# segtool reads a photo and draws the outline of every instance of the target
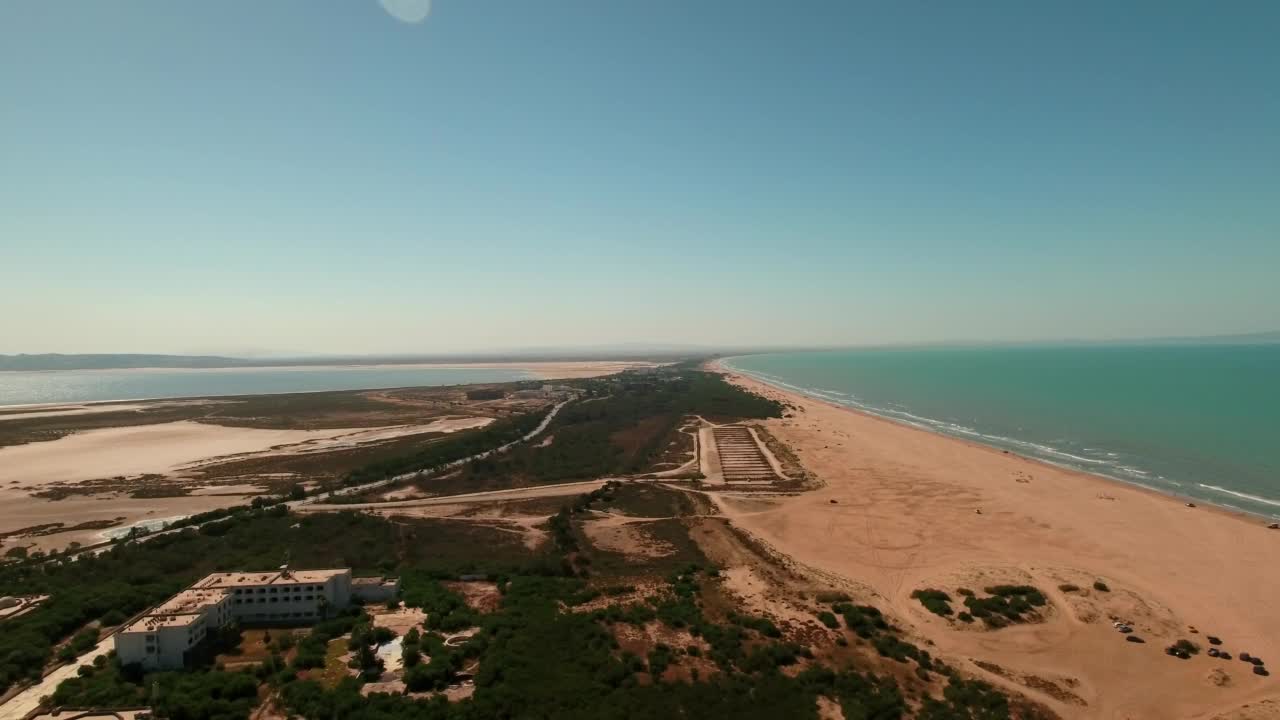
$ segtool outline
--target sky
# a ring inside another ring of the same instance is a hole
[[[1280,4],[1272,2],[919,2],[655,0],[309,0],[129,1],[11,0],[0,4],[0,352],[304,353],[432,353],[629,343],[821,345],[1208,335],[1280,330]]]

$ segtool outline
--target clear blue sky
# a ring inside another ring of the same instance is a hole
[[[376,1],[89,2],[16,0],[0,8],[0,352],[427,352],[617,342],[832,344],[970,339],[1104,338],[1259,331],[1280,325],[1280,2],[771,2],[700,0],[437,0],[422,23],[398,21]]]

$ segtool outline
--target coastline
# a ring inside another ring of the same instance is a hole
[[[408,364],[265,366],[214,368],[115,368],[70,370],[0,371],[0,379],[5,373],[38,375],[62,373],[90,373],[142,375],[162,373],[198,374],[203,373],[243,373],[273,371],[297,372],[347,370],[504,370],[524,372],[525,377],[505,380],[475,381],[423,386],[428,387],[581,379],[611,375],[635,368],[653,367],[660,364],[646,361],[539,361],[535,362],[423,363]],[[252,396],[336,392],[355,392],[409,388],[419,385],[398,385],[361,388],[342,388],[323,390],[295,390],[259,391],[231,394],[134,397],[91,400],[69,400],[34,403],[0,404],[0,414],[14,414],[63,408],[76,408],[124,403],[193,401]]]
[[[494,369],[521,370],[537,375],[564,372],[595,372],[599,369],[614,368],[614,372],[633,367],[651,367],[661,363],[646,361],[487,361],[483,362],[362,363],[337,363],[306,365],[250,365],[195,367],[134,367],[26,370],[0,370],[0,374],[109,373],[150,373],[165,372],[186,373],[219,372],[304,371],[355,369],[411,370],[416,369]],[[558,378],[571,376],[554,375]]]
[[[767,499],[725,498],[720,505],[732,522],[803,565],[846,579],[855,595],[882,598],[911,631],[983,679],[1014,688],[1047,704],[1065,718],[1234,718],[1230,711],[1247,703],[1280,698],[1280,683],[1251,674],[1242,662],[1220,663],[1203,655],[1186,662],[1165,656],[1162,647],[1182,637],[1204,643],[1202,633],[1221,636],[1232,653],[1247,651],[1271,660],[1280,650],[1280,615],[1271,604],[1280,591],[1280,561],[1280,531],[1267,529],[1256,515],[1204,503],[1193,508],[1165,493],[909,425],[826,400],[800,395],[716,364],[709,366],[744,387],[796,406],[790,417],[764,423],[825,486],[796,496]],[[1045,591],[1053,608],[1043,623],[984,633],[931,615],[910,595],[915,589],[977,587],[997,583],[1031,584]],[[1038,678],[1057,679],[1085,704],[1067,702],[985,670],[978,662]],[[1111,627],[1113,619],[1130,622],[1147,643],[1131,646]],[[1089,590],[1094,581],[1106,581],[1108,592]],[[1062,586],[1085,588],[1068,593]]]
[[[806,400],[906,429],[914,430],[967,445],[974,448],[1020,458],[1027,462],[1080,476],[1085,479],[1118,485],[1182,503],[1194,503],[1205,508],[1265,524],[1280,521],[1280,507],[1272,513],[1239,507],[1226,502],[1161,488],[1132,479],[1091,471],[1062,462],[1055,461],[956,434],[949,433],[921,423],[914,423],[860,407],[844,404],[791,387],[783,387],[755,374],[735,368],[724,362],[733,358],[721,358],[706,363],[708,369],[753,382],[788,396]],[[1272,500],[1245,495],[1241,496],[1268,505]],[[1215,487],[1219,493],[1237,496],[1238,492]],[[1202,487],[1212,487],[1199,482]]]

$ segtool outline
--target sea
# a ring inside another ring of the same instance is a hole
[[[777,353],[731,357],[724,362],[729,368],[781,388],[854,408],[908,425],[992,446],[1058,465],[1271,518],[1280,517],[1280,344],[1260,345],[1160,345],[880,349]]]
[[[316,367],[235,368],[231,369],[136,369],[26,372],[0,371],[0,407],[29,404],[200,397],[327,391],[505,382],[534,379],[533,373],[513,368],[467,368],[387,366]]]

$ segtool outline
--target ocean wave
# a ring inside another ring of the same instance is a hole
[[[1118,452],[1092,447],[1082,447],[1074,453],[1053,445],[984,432],[963,424],[914,414],[898,403],[883,407],[860,401],[855,395],[838,390],[798,386],[772,374],[743,370],[733,367],[734,371],[788,391],[852,408],[915,428],[975,441],[998,449],[1014,451],[1064,469],[1094,473],[1124,483],[1177,494],[1190,485],[1133,465],[1133,458]],[[1280,507],[1280,500],[1262,497],[1207,484],[1198,484],[1200,488],[1269,506]],[[1214,504],[1238,510],[1242,509],[1215,499]]]
[[[857,400],[855,395],[831,389],[799,386],[771,374],[753,371],[735,370],[756,379],[799,394],[847,406],[918,428],[970,439],[1002,449],[1012,449],[1072,469],[1118,473],[1133,478],[1148,478],[1150,471],[1119,463],[1120,453],[1090,448],[1084,450],[1100,453],[1106,457],[1093,457],[1078,454],[1047,444],[984,432],[964,424],[917,415],[896,404],[892,407],[877,406]]]
[[[1217,492],[1226,494],[1255,502],[1273,506],[1280,507],[1280,500],[1271,499],[1231,490],[1217,486],[1198,483],[1199,487]]]

